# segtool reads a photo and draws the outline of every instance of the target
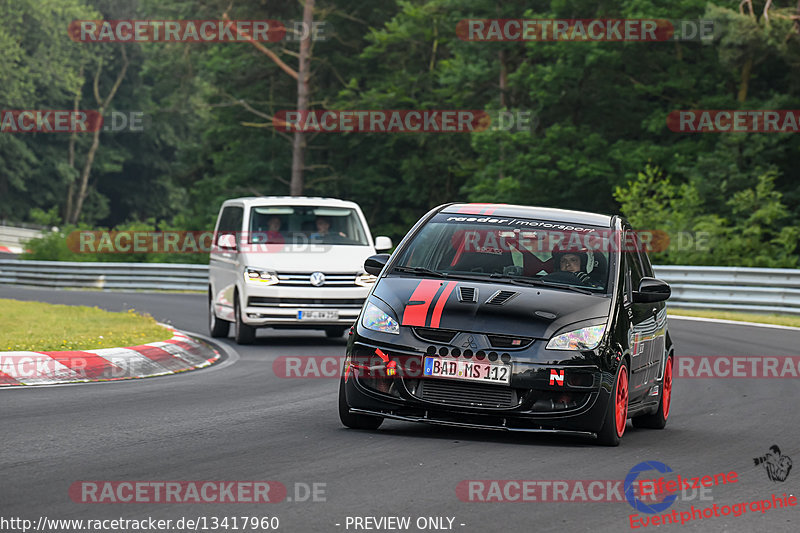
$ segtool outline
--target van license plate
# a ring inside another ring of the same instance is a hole
[[[298,320],[338,320],[339,316],[337,310],[298,310],[297,315]]]

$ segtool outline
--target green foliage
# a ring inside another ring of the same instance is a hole
[[[348,198],[361,204],[375,234],[387,234],[397,240],[431,207],[453,201],[503,202],[626,214],[638,229],[661,229],[673,235],[707,235],[707,245],[672,246],[654,257],[659,263],[797,266],[800,199],[799,134],[674,133],[665,126],[668,113],[682,109],[800,109],[800,36],[793,28],[794,3],[774,2],[767,25],[758,2],[755,16],[740,14],[738,2],[636,0],[631,2],[484,0],[317,0],[316,20],[329,23],[328,40],[313,43],[311,105],[313,109],[467,109],[534,113],[533,128],[444,134],[308,134],[305,194]],[[34,243],[34,257],[79,260],[203,261],[204,256],[75,255],[63,244],[65,232],[94,227],[210,230],[221,202],[235,196],[287,194],[291,165],[291,137],[274,130],[267,117],[296,106],[296,81],[249,43],[147,43],[125,45],[131,65],[113,104],[113,110],[145,112],[144,132],[103,132],[80,225]],[[100,86],[107,89],[120,65],[119,45],[73,43],[65,34],[70,19],[219,19],[226,10],[231,19],[299,20],[303,2],[230,2],[226,0],[0,0],[0,93],[5,107],[68,109],[77,93],[84,108],[95,105],[90,83],[99,57],[105,62]],[[564,42],[488,43],[461,41],[454,30],[462,18],[617,18],[714,19],[713,41],[676,43]],[[68,137],[36,134],[24,136],[0,135],[0,219],[33,220],[52,226],[64,211],[67,187],[78,179],[82,161],[68,165]],[[297,67],[297,42],[267,44],[292,68]],[[91,138],[79,135],[75,152],[85,154]]]
[[[775,173],[771,171],[758,176],[756,186],[736,193],[726,202],[729,216],[723,217],[716,214],[704,214],[698,192],[692,185],[674,186],[668,177],[661,176],[659,168],[649,166],[625,187],[617,187],[615,197],[621,204],[622,211],[635,228],[640,230],[665,232],[670,238],[666,249],[651,254],[654,261],[661,264],[683,264],[794,268],[798,266],[797,244],[800,237],[800,226],[784,224],[789,218],[789,211],[782,202],[782,195],[774,189]]]

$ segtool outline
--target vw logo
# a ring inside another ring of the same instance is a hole
[[[310,275],[310,281],[311,285],[318,287],[324,285],[325,281],[325,275],[321,272],[315,272]]]

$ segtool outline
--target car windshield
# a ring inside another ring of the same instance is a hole
[[[532,219],[467,216],[440,213],[424,226],[418,234],[404,248],[393,268],[400,272],[457,277],[483,277],[500,282],[537,285],[555,285],[595,292],[605,292],[609,282],[609,254],[614,246],[611,229],[606,228]]]
[[[355,209],[317,206],[260,206],[251,209],[248,242],[256,244],[263,243],[325,244],[368,246],[368,242],[365,230]]]

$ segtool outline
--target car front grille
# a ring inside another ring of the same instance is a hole
[[[424,400],[449,405],[469,407],[506,408],[515,407],[519,402],[516,389],[504,386],[479,384],[452,380],[430,379],[421,379],[415,395]]]
[[[278,272],[279,284],[282,285],[307,286],[312,287],[310,279],[311,273],[283,272]],[[324,286],[344,286],[353,287],[357,286],[355,282],[357,274],[335,274],[323,273],[325,277]]]
[[[421,339],[432,342],[443,343],[445,344],[450,342],[455,336],[457,332],[449,330],[437,329],[433,328],[415,327],[413,332]]]
[[[290,298],[268,297],[248,297],[248,307],[316,307],[359,308],[364,304],[364,299],[334,298]]]
[[[527,337],[522,337],[502,335],[495,335],[489,334],[487,337],[492,347],[499,348],[508,348],[515,349],[524,348],[531,344],[534,339]]]

